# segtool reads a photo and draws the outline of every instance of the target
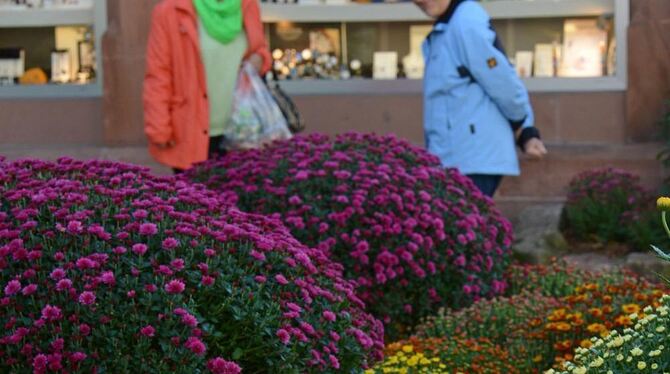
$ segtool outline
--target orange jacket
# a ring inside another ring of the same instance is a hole
[[[172,168],[187,169],[194,163],[206,160],[209,146],[209,107],[204,67],[201,58],[196,12],[192,0],[164,0],[153,9],[148,45],[143,96],[145,132],[149,141],[149,151],[156,160]],[[249,46],[244,58],[254,53],[258,54],[264,59],[264,72],[270,68],[271,60],[260,16],[260,11],[257,0],[242,0],[243,22]],[[174,145],[168,148],[160,148],[155,144],[164,144],[172,141]]]

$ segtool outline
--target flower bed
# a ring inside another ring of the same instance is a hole
[[[211,373],[266,372],[327,372],[360,370],[382,357],[382,324],[363,312],[364,304],[355,296],[353,285],[341,277],[341,266],[333,263],[319,251],[302,246],[277,220],[245,214],[222,203],[223,199],[203,187],[149,176],[144,169],[106,162],[83,163],[64,158],[55,163],[32,161],[0,164],[0,323],[5,329],[0,335],[0,372],[150,372]]]
[[[480,298],[502,294],[507,286],[502,275],[508,263],[509,247],[512,241],[511,226],[493,206],[492,200],[482,195],[469,179],[452,170],[443,171],[438,160],[424,151],[394,137],[356,134],[345,134],[332,140],[325,136],[313,135],[275,143],[264,149],[231,153],[218,160],[201,164],[185,176],[223,193],[236,192],[240,209],[279,217],[301,242],[319,249],[344,266],[346,276],[357,281],[359,294],[373,314],[383,319],[387,325],[387,333],[393,336],[405,326],[412,326],[419,318],[437,311],[440,306],[464,306]]]
[[[414,374],[424,373],[429,374],[469,373],[474,374],[503,373],[508,374],[525,373],[519,369],[518,362],[502,347],[495,344],[485,338],[476,339],[459,336],[451,336],[443,338],[418,338],[414,337],[407,340],[391,344],[387,348],[385,360],[373,369],[367,370],[364,374],[391,373]]]
[[[504,354],[487,357],[486,362],[493,364],[513,363],[515,369],[523,373],[540,373],[552,366],[559,368],[564,361],[573,359],[573,350],[581,345],[586,346],[590,344],[589,338],[595,333],[604,335],[619,326],[629,326],[628,314],[638,312],[648,305],[657,305],[656,300],[667,288],[621,272],[594,273],[566,268],[557,263],[550,266],[514,266],[511,271],[511,290],[517,290],[519,294],[487,300],[481,300],[469,307],[461,310],[442,310],[437,315],[427,318],[416,329],[416,337],[419,341],[448,337],[457,337],[467,340],[484,339],[496,347],[504,347]],[[578,284],[569,290],[558,287],[562,280],[577,280]],[[446,365],[445,370],[456,370],[458,366]],[[440,352],[431,352],[432,357],[438,357]],[[384,364],[389,364],[388,357]]]
[[[643,310],[644,316],[636,314],[631,316],[632,327],[613,331],[605,336],[598,335],[591,339],[589,348],[578,348],[573,362],[566,362],[564,366],[567,370],[560,373],[584,374],[588,372],[594,372],[603,373],[610,372],[619,374],[636,372],[661,373],[667,372],[670,368],[670,336],[668,332],[670,328],[670,296],[664,294],[656,308],[648,307]],[[557,371],[551,370],[547,374],[553,374]]]

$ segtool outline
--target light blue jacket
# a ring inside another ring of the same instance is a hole
[[[516,152],[513,127],[533,127],[534,118],[527,91],[502,50],[496,47],[497,37],[486,11],[475,1],[453,0],[453,14],[437,22],[433,30],[424,43],[423,50],[426,67],[424,81],[424,125],[426,146],[429,151],[438,156],[445,167],[455,167],[465,174],[519,175],[519,166]]]

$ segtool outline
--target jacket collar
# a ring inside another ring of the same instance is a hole
[[[436,24],[437,25],[441,24],[445,24],[449,22],[453,16],[458,7],[459,6],[463,3],[471,0],[451,0],[451,1],[447,9],[444,14],[437,19]]]

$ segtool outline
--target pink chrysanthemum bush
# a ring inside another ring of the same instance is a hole
[[[626,243],[636,250],[647,250],[649,243],[668,243],[664,232],[656,225],[655,202],[654,195],[642,186],[640,177],[625,170],[608,167],[586,171],[579,174],[572,179],[568,187],[568,198],[563,210],[561,220],[561,229],[569,239],[579,241],[613,242]]]
[[[501,294],[506,286],[503,275],[512,239],[510,225],[493,206],[492,200],[482,195],[469,179],[455,171],[442,169],[437,158],[395,137],[366,134],[345,134],[332,139],[322,135],[312,135],[275,143],[261,150],[233,152],[220,159],[197,165],[185,177],[204,184],[223,193],[236,192],[240,209],[274,216],[282,219],[297,239],[310,246],[314,246],[344,265],[346,275],[357,282],[359,294],[372,313],[385,321],[387,337],[396,334],[400,328],[413,326],[419,318],[433,313],[443,306],[460,306],[482,297]]]
[[[0,163],[0,322],[0,372],[24,373],[75,372],[240,373],[278,373],[347,372],[369,366],[381,358],[383,334],[381,323],[362,311],[363,303],[355,296],[353,284],[341,277],[341,265],[334,264],[318,250],[308,248],[296,241],[278,220],[238,212],[205,187],[148,175],[142,168],[104,162],[80,162],[63,158],[56,163],[33,161]]]

